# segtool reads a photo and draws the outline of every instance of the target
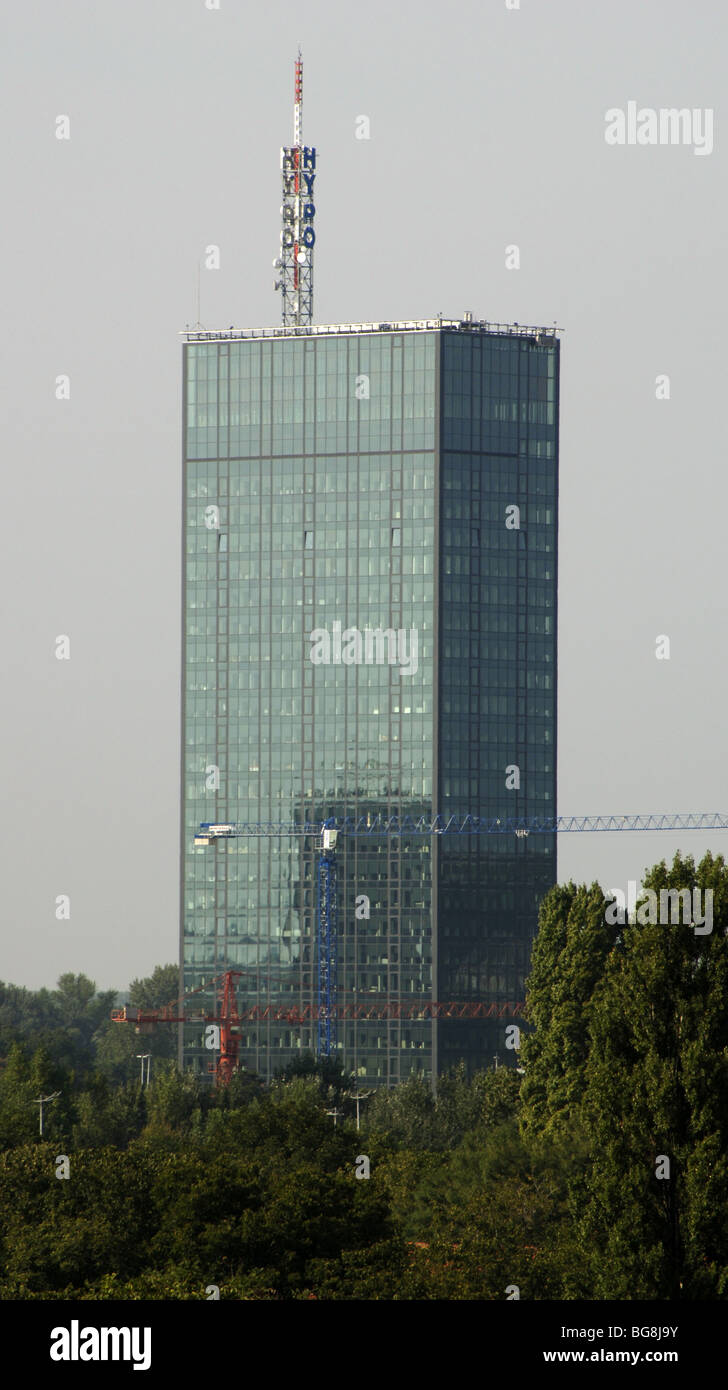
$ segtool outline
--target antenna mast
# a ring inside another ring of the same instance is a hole
[[[295,328],[310,325],[313,320],[313,250],[315,242],[313,192],[316,173],[316,149],[302,145],[303,62],[300,47],[295,64],[293,146],[281,148],[281,161],[283,201],[282,206],[281,254],[273,263],[280,274],[273,287],[282,293],[282,321],[284,326]]]

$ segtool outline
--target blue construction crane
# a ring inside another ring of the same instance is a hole
[[[318,1004],[318,1056],[330,1057],[336,1043],[337,962],[337,941],[338,919],[336,847],[338,830],[328,824],[322,827],[317,870]]]
[[[317,879],[318,1056],[330,1057],[337,1041],[337,890],[336,844],[339,835],[373,837],[395,835],[454,835],[458,836],[511,834],[521,839],[533,834],[584,832],[653,831],[703,831],[728,829],[728,813],[642,813],[625,815],[550,816],[486,818],[472,815],[437,815],[433,817],[389,816],[371,814],[358,817],[331,817],[324,821],[299,823],[201,823],[194,841],[195,846],[206,846],[217,841],[242,837],[297,836],[314,835],[318,852]]]

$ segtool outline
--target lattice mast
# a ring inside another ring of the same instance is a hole
[[[303,63],[300,48],[295,64],[294,91],[294,129],[292,146],[281,148],[282,200],[281,213],[282,223],[280,256],[273,262],[280,275],[273,287],[282,292],[282,325],[293,328],[310,325],[313,320],[313,270],[315,235],[314,221],[315,217],[314,188],[316,173],[316,149],[303,145],[302,126],[303,82]]]
[[[337,1044],[337,979],[338,921],[336,842],[338,832],[325,824],[317,848],[319,852],[317,876],[318,998],[318,1056],[329,1057],[335,1052]]]

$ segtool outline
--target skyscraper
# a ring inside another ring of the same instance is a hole
[[[246,837],[195,850],[193,835],[201,820],[292,823],[348,814],[556,814],[556,653],[559,343],[554,330],[481,323],[465,319],[187,334],[184,350],[184,491],[185,501],[181,945],[185,991],[197,988],[226,967],[240,969],[239,1004],[316,1004],[315,849],[306,837]],[[521,1000],[539,899],[555,880],[555,836],[401,837],[340,840],[338,984],[340,1001]],[[391,1084],[415,1071],[429,1076],[463,1057],[471,1068],[509,1060],[503,1020],[440,1023],[351,1018],[339,1024],[338,1059],[366,1083]],[[266,1020],[244,1025],[240,1053],[243,1064],[268,1076],[314,1043],[315,1029]],[[187,1064],[207,1070],[200,1027],[188,1026],[183,1050]]]

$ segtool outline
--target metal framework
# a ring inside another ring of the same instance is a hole
[[[471,1020],[525,1016],[525,1001],[493,1003],[489,1004],[480,1002],[392,1001],[385,997],[374,996],[367,1002],[357,1001],[337,1004],[331,1016],[337,1021],[384,1021],[405,1020],[417,1022],[440,1019],[459,1020]],[[242,1011],[240,1015],[241,1021],[280,1021],[298,1025],[321,1020],[321,1011],[315,1006],[258,1005]]]
[[[323,822],[287,823],[201,823],[193,844],[204,847],[217,841],[242,837],[315,836],[319,853],[317,873],[317,910],[318,1006],[304,1009],[267,1005],[253,1007],[239,1015],[247,1021],[277,1020],[293,1023],[317,1022],[318,1055],[329,1058],[337,1044],[337,1021],[345,1019],[412,1019],[514,1017],[526,1007],[520,1002],[494,1005],[423,1002],[392,1003],[380,1000],[340,1004],[337,997],[337,880],[336,845],[338,834],[369,837],[454,835],[460,837],[510,834],[521,840],[532,834],[592,832],[706,831],[728,829],[727,813],[689,813],[636,813],[625,815],[601,815],[486,818],[472,815],[423,817],[368,815],[360,817],[332,817]]]
[[[579,832],[653,831],[700,831],[728,829],[728,813],[692,813],[635,813],[624,815],[589,815],[486,818],[472,815],[440,815],[425,817],[367,815],[359,817],[331,817],[324,822],[288,823],[265,822],[257,823],[201,823],[194,845],[205,845],[215,840],[248,836],[257,837],[303,835],[314,835],[320,838],[326,827],[347,835],[366,836],[455,834],[464,836],[486,834],[514,834],[518,837],[539,834]]]
[[[317,1038],[319,1055],[329,1057],[336,1046],[337,1038],[337,947],[338,929],[337,872],[335,852],[337,833],[327,827],[323,830],[318,862],[317,881],[318,967],[318,1021]]]
[[[303,64],[299,48],[294,77],[294,134],[292,146],[281,148],[282,193],[281,253],[273,262],[279,276],[273,287],[282,293],[282,320],[284,328],[295,328],[311,325],[313,318],[313,272],[315,233],[314,225],[315,211],[313,192],[316,173],[316,149],[302,144]]]
[[[239,1010],[234,981],[249,972],[229,969],[184,996],[181,1009],[177,1000],[155,1010],[142,1010],[127,1006],[111,1011],[111,1021],[134,1025],[136,1033],[148,1033],[159,1024],[186,1024],[215,1025],[219,1030],[219,1056],[215,1071],[216,1085],[228,1085],[238,1064],[241,1026],[245,1023],[282,1022],[293,1026],[318,1023],[319,1056],[329,1056],[336,1037],[336,1022],[348,1020],[375,1021],[405,1020],[420,1022],[439,1019],[460,1020],[519,1017],[525,1014],[525,1002],[503,1002],[494,1004],[422,1001],[392,1002],[385,996],[373,996],[366,1003],[360,1000],[338,1003],[331,997],[315,1006],[256,1005]],[[202,1010],[183,1012],[184,1005],[211,987],[215,987],[218,1006],[213,1013]],[[41,1121],[42,1125],[42,1103],[54,1099],[58,1092],[41,1099]],[[323,849],[324,856],[333,858],[333,846]],[[335,934],[330,938],[335,951]],[[322,1044],[328,1042],[328,1051]]]
[[[234,980],[236,972],[226,971],[219,996],[221,1007],[219,1012],[220,1022],[220,1054],[216,1071],[218,1084],[227,1085],[238,1063],[240,1015],[238,1011]]]
[[[217,1008],[212,1012],[182,1013],[178,1002],[174,1001],[157,1009],[144,1011],[127,1006],[111,1011],[111,1020],[115,1022],[133,1023],[137,1033],[148,1034],[159,1023],[189,1023],[212,1024],[219,1028],[219,1058],[214,1068],[217,1085],[227,1085],[238,1066],[241,1022],[248,1021],[248,1013],[239,1013],[234,980],[245,972],[237,970],[227,970],[184,996],[183,1004],[214,986],[216,993]]]

